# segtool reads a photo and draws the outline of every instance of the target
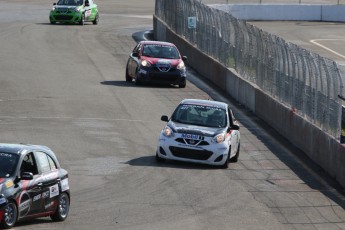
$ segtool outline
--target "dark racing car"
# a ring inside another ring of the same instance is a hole
[[[60,165],[54,153],[48,147],[35,145],[17,144],[0,144],[0,228],[8,229],[13,227],[17,221],[33,218],[44,217],[50,216],[53,221],[62,221],[66,219],[69,213],[70,199],[70,193],[68,179],[68,172],[60,167]]]
[[[186,61],[188,57],[181,56],[176,46],[172,43],[157,41],[140,41],[135,47],[129,57],[126,68],[126,81],[131,82],[134,78],[135,84],[139,84],[143,82],[160,83],[173,85],[177,85],[183,89],[186,85],[186,69],[184,61]]]

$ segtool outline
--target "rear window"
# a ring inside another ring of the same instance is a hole
[[[16,167],[18,163],[19,156],[16,154],[8,153],[4,153],[0,152],[0,178],[6,178],[11,176],[15,173]]]

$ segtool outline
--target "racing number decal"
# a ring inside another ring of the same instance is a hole
[[[50,189],[50,198],[52,198],[59,195],[59,188],[57,184],[53,186],[52,186],[48,189]]]

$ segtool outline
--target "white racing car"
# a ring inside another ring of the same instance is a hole
[[[156,160],[161,163],[166,159],[206,164],[220,166],[223,168],[227,168],[230,161],[237,162],[240,150],[240,137],[239,126],[233,115],[232,111],[226,103],[216,101],[192,99],[185,99],[177,106],[170,119],[165,114],[161,118],[162,121],[167,121],[166,125],[160,134],[156,154]]]

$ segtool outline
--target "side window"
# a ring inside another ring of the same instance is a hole
[[[229,109],[228,108],[229,120],[230,123],[229,123],[231,127],[233,125],[235,120],[234,121],[234,117],[232,111]]]
[[[33,174],[34,175],[38,174],[38,170],[37,165],[33,154],[32,152],[27,154],[26,154],[23,159],[21,165],[20,172],[29,172]]]
[[[50,165],[47,154],[43,152],[35,152],[35,155],[37,163],[40,173],[45,173],[50,171],[51,169],[50,170]]]
[[[55,161],[48,155],[47,155],[50,166],[50,168],[52,171],[57,169]]]
[[[134,48],[132,52],[134,53],[139,52],[139,50],[140,44],[137,44]]]

